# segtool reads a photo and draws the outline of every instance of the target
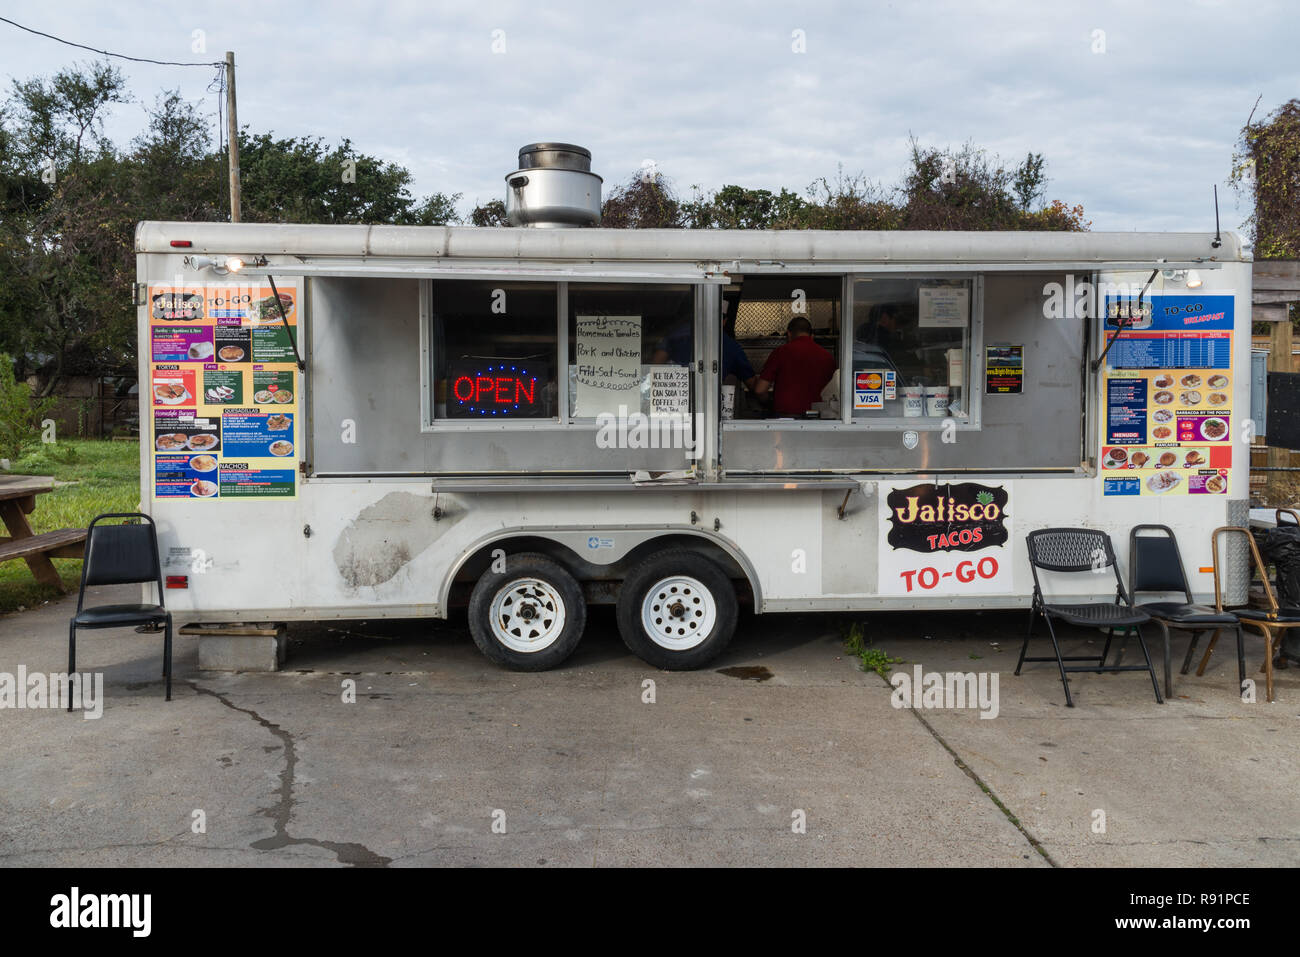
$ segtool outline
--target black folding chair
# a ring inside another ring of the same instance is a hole
[[[1084,528],[1050,528],[1030,532],[1027,537],[1027,550],[1034,581],[1034,588],[1029,627],[1015,672],[1018,677],[1025,662],[1057,662],[1068,706],[1074,707],[1069,685],[1068,672],[1095,672],[1148,671],[1157,701],[1163,703],[1158,681],[1140,627],[1151,619],[1146,613],[1134,608],[1121,580],[1110,538],[1104,531]],[[1070,604],[1047,604],[1039,578],[1039,571],[1098,574],[1112,568],[1116,586],[1115,600],[1110,603],[1094,602]],[[1053,619],[1076,625],[1106,630],[1107,640],[1100,656],[1063,656],[1053,624]],[[1145,667],[1139,665],[1105,664],[1116,629],[1125,634],[1136,632],[1146,663]],[[1053,657],[1025,657],[1036,620],[1040,613],[1046,622],[1055,653]],[[1066,666],[1067,661],[1093,662],[1090,666]]]
[[[1239,672],[1238,694],[1245,679],[1243,634],[1240,622],[1235,615],[1193,602],[1175,535],[1168,526],[1144,524],[1133,527],[1130,534],[1129,593],[1135,603],[1139,593],[1183,593],[1185,601],[1155,601],[1136,604],[1137,609],[1146,612],[1161,629],[1164,643],[1163,654],[1165,696],[1172,696],[1170,629],[1190,631],[1192,635],[1180,674],[1187,675],[1201,633],[1213,631],[1210,649],[1216,644],[1221,630],[1228,627],[1236,632]],[[1154,532],[1158,534],[1140,536],[1138,532]]]
[[[164,628],[164,651],[163,670],[167,700],[171,701],[172,616],[163,606],[164,590],[155,525],[150,517],[142,513],[113,513],[96,516],[88,528],[77,612],[70,622],[69,641],[69,676],[76,672],[76,633],[78,628],[93,629],[162,624]],[[152,581],[157,585],[158,604],[125,604],[83,608],[86,586],[145,583]],[[98,525],[106,519],[138,519],[138,524]]]

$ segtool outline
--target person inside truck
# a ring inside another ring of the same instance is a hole
[[[836,370],[836,360],[832,354],[813,340],[811,322],[805,316],[796,316],[788,323],[786,333],[787,342],[772,352],[758,377],[753,389],[755,395],[762,397],[771,394],[773,410],[779,417],[803,417],[818,400]]]
[[[736,381],[743,383],[752,390],[755,385],[756,375],[743,349],[727,331],[727,319],[732,303],[724,299],[722,303],[722,316],[721,377],[725,382],[730,376]],[[691,361],[693,330],[689,320],[659,343],[652,357],[652,363],[661,364],[668,362],[679,365],[688,365]]]

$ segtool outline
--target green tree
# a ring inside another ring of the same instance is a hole
[[[7,355],[0,352],[0,459],[15,461],[40,444],[40,422],[53,406],[55,399],[51,398],[33,402],[31,388],[25,383],[15,379],[13,360]]]
[[[509,225],[504,201],[500,199],[494,199],[475,207],[469,217],[471,225],[483,227],[493,226],[498,227],[504,227]]]
[[[1254,211],[1245,223],[1254,240],[1254,256],[1259,259],[1300,259],[1300,99],[1292,99],[1279,107],[1265,119],[1252,123],[1253,111],[1242,131],[1233,159],[1232,178],[1235,187],[1250,197]]]
[[[0,348],[16,353],[24,370],[30,362],[51,366],[44,392],[48,394],[79,363],[101,360],[115,352],[121,336],[114,321],[128,301],[132,270],[124,269],[134,226],[124,200],[116,152],[103,133],[103,121],[112,105],[128,101],[122,74],[108,65],[59,71],[53,78],[15,82],[5,113],[5,136],[0,163],[6,206],[0,228],[0,276],[8,289],[0,305]]]
[[[321,138],[276,138],[267,133],[256,134],[240,131],[240,155],[243,219],[252,222],[387,224],[431,224],[439,219],[451,222],[458,196],[436,194],[418,205],[408,190],[413,177],[407,169],[357,151],[346,137],[337,147],[327,148]]]
[[[624,183],[614,188],[602,203],[601,225],[610,228],[680,228],[683,224],[683,209],[670,180],[660,174],[648,175],[643,171],[637,171]]]

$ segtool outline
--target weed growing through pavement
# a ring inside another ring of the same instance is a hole
[[[873,671],[883,678],[887,678],[893,664],[902,663],[904,659],[891,657],[882,649],[869,645],[866,640],[862,624],[855,622],[850,627],[845,635],[844,644],[847,652],[859,659],[863,672]]]

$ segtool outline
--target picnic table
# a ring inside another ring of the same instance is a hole
[[[65,592],[61,579],[50,559],[54,557],[69,558],[84,558],[84,545],[87,533],[86,529],[64,529],[38,534],[34,533],[26,517],[35,510],[37,496],[54,490],[54,478],[43,476],[0,476],[0,515],[10,536],[0,538],[0,562],[23,558],[38,581]]]

